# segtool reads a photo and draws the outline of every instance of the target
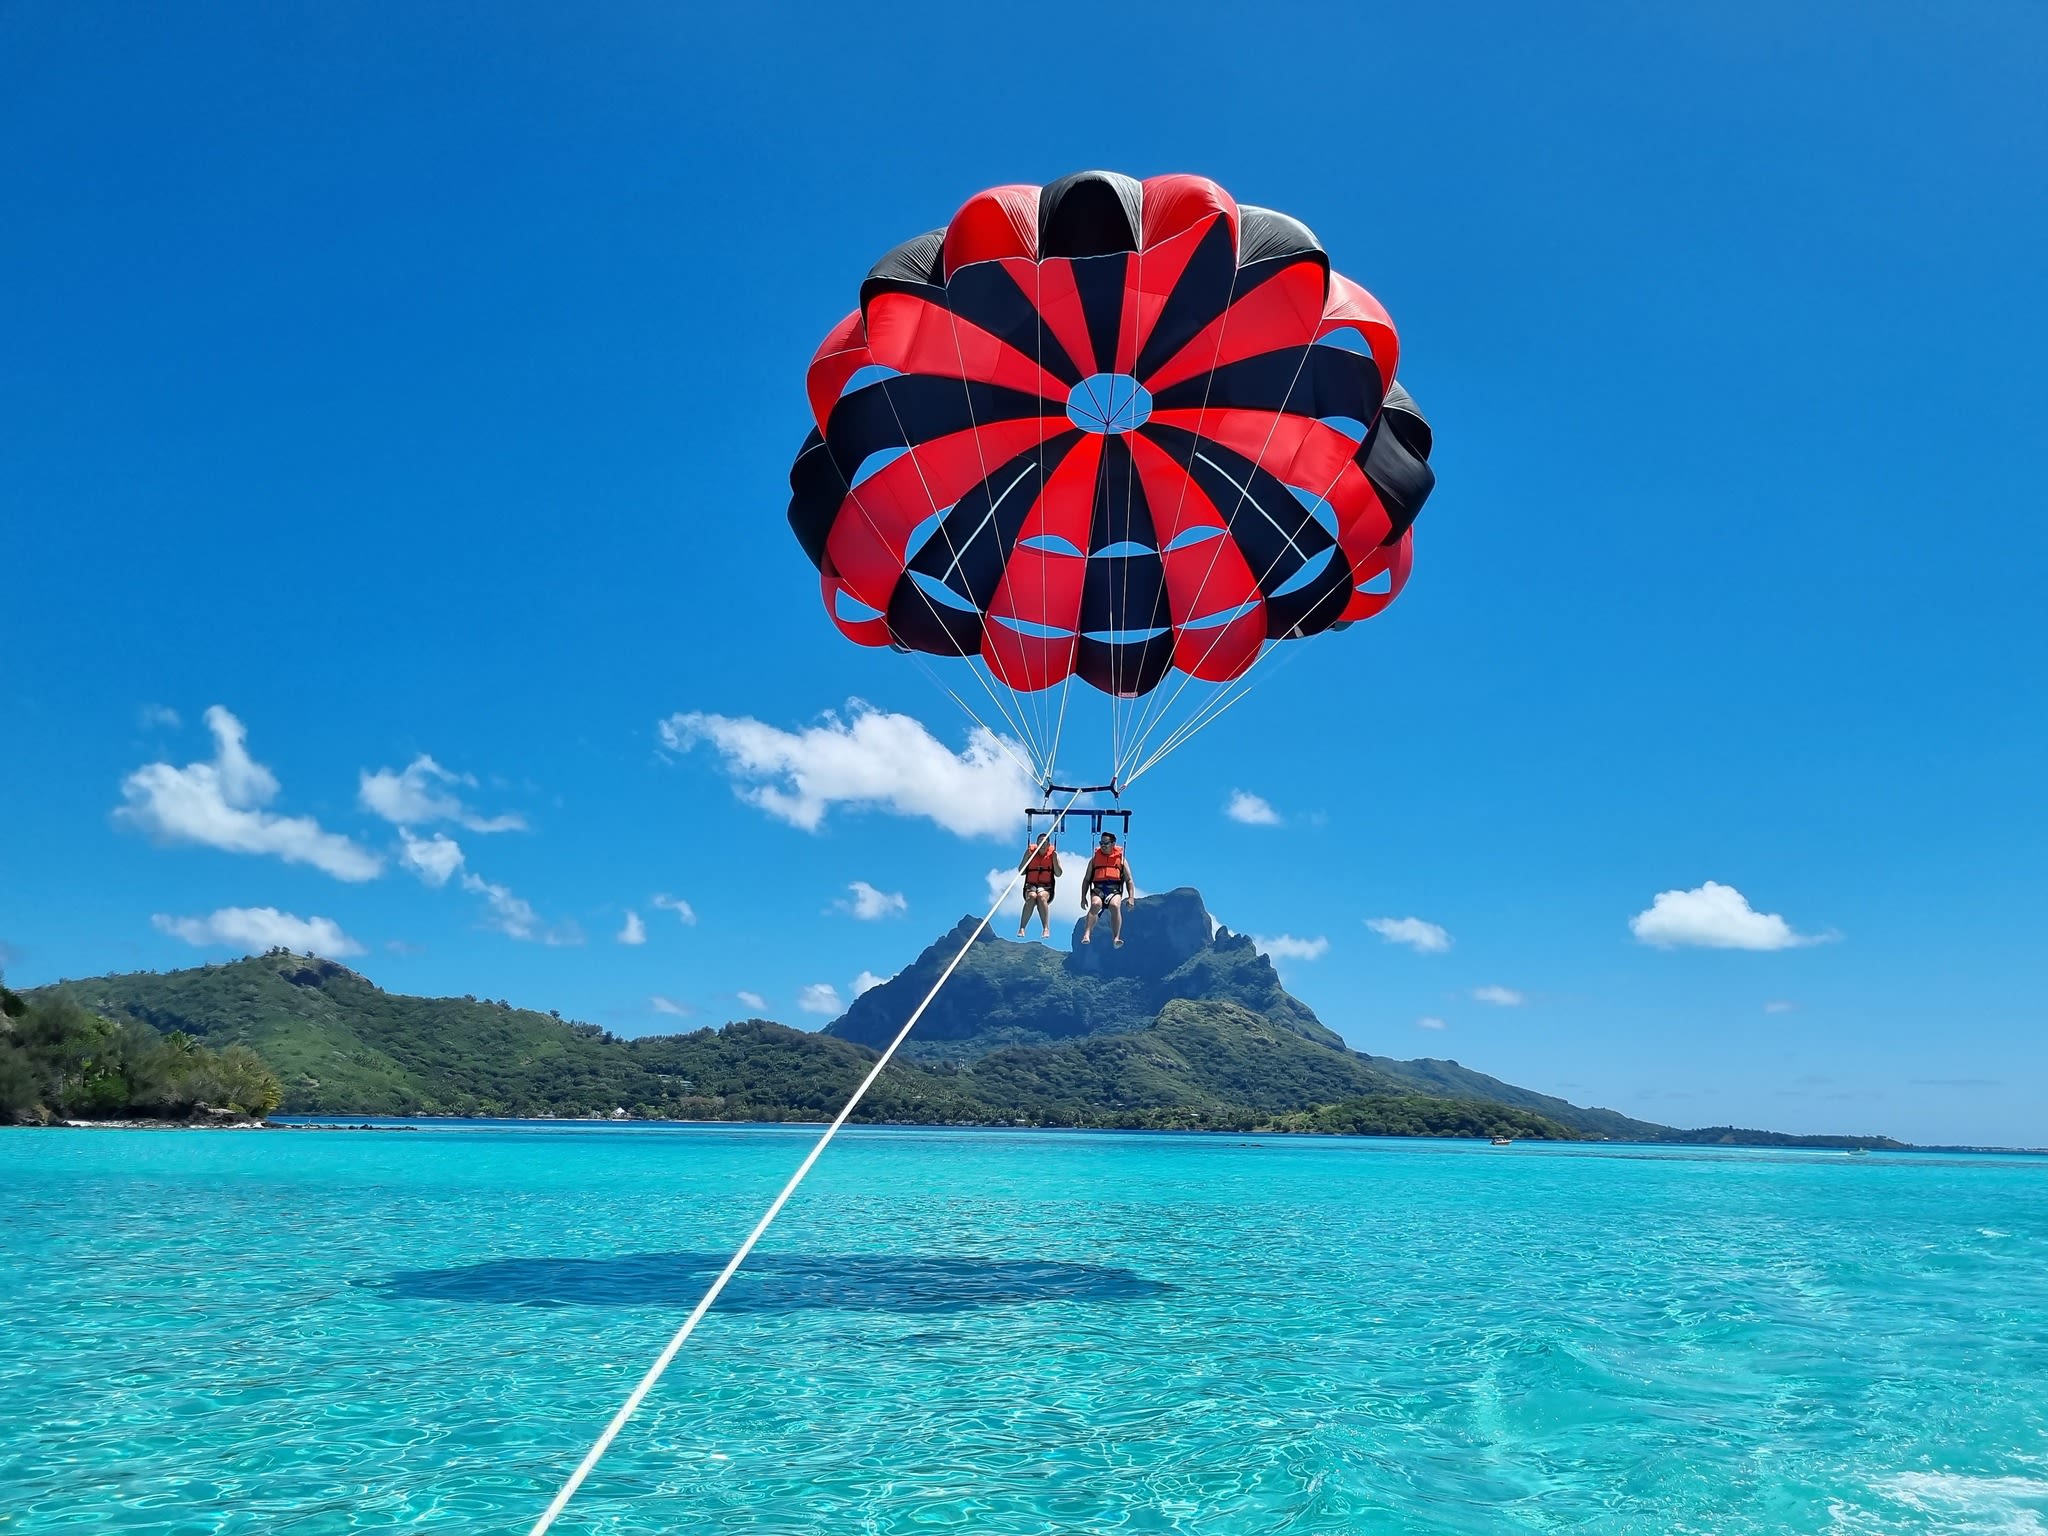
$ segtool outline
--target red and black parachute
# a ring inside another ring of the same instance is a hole
[[[790,524],[816,567],[831,618],[854,641],[977,660],[1005,687],[1026,694],[1078,679],[1117,698],[1146,695],[1173,670],[1216,684],[1242,677],[1269,641],[1310,636],[1383,611],[1404,586],[1412,560],[1411,524],[1433,485],[1430,427],[1394,378],[1399,345],[1389,315],[1365,289],[1336,273],[1313,233],[1286,214],[1239,204],[1206,178],[1084,172],[1042,187],[1003,186],[973,197],[946,226],[889,251],[860,287],[860,307],[831,331],[808,369],[815,426],[791,470]]]

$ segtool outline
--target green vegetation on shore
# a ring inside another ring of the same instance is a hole
[[[260,1118],[275,1110],[284,1097],[279,1081],[255,1051],[236,1043],[215,1051],[182,1031],[162,1033],[141,1020],[105,1018],[61,994],[24,997],[0,985],[0,1123],[79,1119],[136,1118],[182,1120],[207,1109]]]

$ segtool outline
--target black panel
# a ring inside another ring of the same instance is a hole
[[[1051,330],[1044,325],[1035,306],[1035,295],[1024,292],[1012,276],[996,262],[975,263],[956,273],[946,289],[945,302],[963,319],[1001,338],[1071,387],[1084,375]]]
[[[1147,378],[1213,321],[1231,303],[1237,271],[1237,253],[1227,221],[1218,219],[1204,235],[1187,266],[1169,294],[1134,370],[1140,379]]]
[[[1119,543],[1130,542],[1157,549],[1157,532],[1127,443],[1120,434],[1105,437],[1097,473],[1088,554]]]
[[[1293,258],[1310,255],[1327,271],[1329,267],[1327,255],[1317,237],[1302,223],[1288,215],[1258,206],[1240,205],[1239,264],[1246,267],[1278,257]]]
[[[1097,373],[1114,370],[1119,327],[1126,294],[1126,284],[1131,258],[1127,252],[1073,262],[1072,269],[1086,321]]]
[[[825,439],[842,476],[849,482],[869,456],[886,448],[912,446],[979,425],[1020,418],[1034,418],[1048,413],[1045,403],[1035,394],[930,375],[901,375],[872,383],[841,398],[828,415]]]
[[[1137,250],[1142,222],[1142,184],[1132,178],[1111,172],[1093,171],[1066,176],[1043,187],[1039,201],[1039,258],[1082,257]]]
[[[792,494],[787,517],[807,557],[815,567],[822,568],[827,539],[845,494],[845,479],[831,460],[819,432],[814,428],[808,435],[792,467],[790,478]]]
[[[906,575],[899,579],[885,613],[891,637],[901,647],[926,653],[953,656],[974,656],[980,653],[984,624],[981,614],[958,611],[932,600]]]
[[[943,252],[945,229],[928,232],[896,246],[874,265],[863,284],[862,299],[864,308],[869,284],[939,286],[943,285]]]
[[[1386,543],[1393,543],[1413,523],[1434,487],[1435,473],[1426,459],[1432,445],[1432,431],[1405,391],[1397,384],[1389,391],[1386,407],[1357,458],[1393,521]]]
[[[1331,534],[1278,478],[1219,443],[1174,429],[1148,426],[1144,434],[1187,468],[1189,475],[1219,511],[1263,594],[1287,583],[1309,559],[1336,544]]]
[[[1073,671],[1083,682],[1115,696],[1140,695],[1152,691],[1171,668],[1174,645],[1171,631],[1150,640],[1133,644],[1114,644],[1082,637],[1077,643]]]
[[[1024,523],[1041,492],[1045,480],[1079,439],[1079,433],[1069,433],[1043,454],[1035,448],[991,469],[989,476],[960,499],[909,563],[908,569],[935,578],[978,609],[986,610],[994,600]]]
[[[1154,410],[1212,408],[1280,410],[1313,418],[1345,416],[1370,425],[1380,408],[1379,371],[1369,358],[1329,346],[1296,346],[1248,358],[1177,384],[1155,396]]]

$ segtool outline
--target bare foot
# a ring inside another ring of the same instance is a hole
[[[1085,945],[1092,942],[1092,935],[1084,933],[1081,938],[1081,943]]]
[[[1123,947],[1124,942],[1120,937],[1116,937],[1113,941],[1114,947]]]

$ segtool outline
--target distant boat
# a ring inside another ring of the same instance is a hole
[[[1847,1155],[1854,1156],[1868,1156],[1868,1149],[1860,1146],[1847,1149]]]
[[[1504,1136],[1496,1136],[1491,1139],[1491,1146],[1502,1147],[1513,1145],[1511,1138]]]

